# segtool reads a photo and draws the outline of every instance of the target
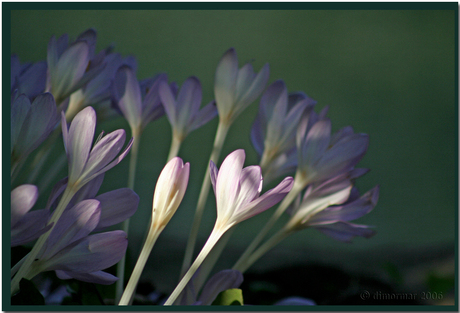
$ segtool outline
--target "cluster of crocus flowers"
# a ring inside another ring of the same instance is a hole
[[[265,90],[269,77],[269,67],[266,63],[257,74],[249,63],[239,67],[236,51],[232,48],[226,51],[217,65],[214,83],[214,100],[208,98],[202,108],[203,95],[201,81],[195,76],[188,77],[180,88],[163,73],[139,81],[136,76],[137,64],[133,56],[124,58],[110,47],[96,53],[96,30],[88,29],[71,42],[67,35],[49,40],[46,62],[20,64],[18,56],[11,56],[11,136],[12,184],[15,188],[11,192],[11,247],[36,241],[30,252],[11,269],[11,294],[17,293],[21,279],[31,279],[44,271],[54,271],[59,279],[71,279],[100,284],[111,284],[117,281],[115,304],[128,305],[132,303],[138,282],[154,244],[181,204],[188,185],[190,165],[178,157],[181,144],[190,133],[218,116],[219,121],[185,253],[180,282],[164,304],[210,305],[221,291],[241,286],[244,271],[275,245],[292,233],[311,227],[337,240],[348,242],[357,236],[369,238],[375,231],[368,226],[350,222],[371,212],[378,200],[379,186],[361,196],[354,185],[356,179],[369,171],[355,167],[366,152],[369,140],[367,134],[355,133],[349,125],[332,134],[326,106],[320,113],[314,112],[316,101],[301,92],[290,93],[282,80],[275,81]],[[128,220],[137,210],[140,197],[133,191],[140,138],[146,126],[165,115],[171,125],[172,137],[168,161],[158,178],[153,197],[151,220],[143,248],[124,292],[124,257],[128,244]],[[222,271],[207,279],[210,272],[236,225],[280,203],[271,218],[232,269]],[[239,115],[261,95],[259,111],[249,135],[259,158],[259,164],[244,167],[245,153],[241,148],[229,154],[218,168],[220,154],[230,127]],[[54,174],[68,161],[68,176],[55,183],[44,208],[37,208],[45,180],[51,185],[54,175],[38,175],[55,141],[62,134],[65,152],[55,164]],[[208,239],[193,263],[194,246],[211,184],[215,193],[217,217]],[[123,160],[131,152],[127,188],[121,188],[98,195],[105,173]],[[114,113],[121,113],[129,125],[133,138],[125,146],[126,134],[123,129],[100,135],[94,140],[97,118],[112,117]],[[24,184],[15,181],[29,155],[37,149],[30,168],[33,172]],[[290,216],[286,224],[272,237],[262,243],[267,233],[286,210]],[[116,276],[103,270],[119,262]],[[275,187],[263,193],[263,184],[277,183]],[[105,230],[123,222],[123,230]],[[295,173],[294,178],[284,176]]]

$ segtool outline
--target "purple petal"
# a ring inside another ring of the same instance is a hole
[[[24,122],[30,109],[31,105],[29,98],[25,95],[21,95],[13,101],[11,109],[11,148],[12,150],[17,141],[17,139],[21,131]]]
[[[117,85],[117,90],[123,90],[122,95],[118,102],[118,106],[129,123],[132,128],[136,127],[141,123],[142,105],[141,93],[138,81],[133,70],[127,66],[122,66],[118,71],[116,75],[115,81]],[[118,84],[124,84],[124,88]]]
[[[210,278],[205,285],[201,294],[198,300],[204,305],[211,305],[219,293],[225,290],[235,288],[239,288],[243,281],[243,277],[242,273],[236,270],[224,270],[217,273]]]
[[[41,258],[47,259],[51,257],[59,251],[74,242],[86,236],[95,229],[99,221],[101,210],[99,201],[95,200],[85,200],[80,202],[72,208],[65,210],[58,221],[55,225],[44,247],[44,250]]]
[[[304,143],[301,148],[301,153],[299,163],[302,167],[305,166],[310,166],[314,163],[321,157],[322,157],[328,146],[329,145],[331,128],[331,123],[329,119],[325,119],[319,121],[313,125],[307,135]]]
[[[72,121],[67,137],[64,133],[64,140],[67,141],[67,151],[69,159],[69,182],[74,183],[79,177],[85,167],[88,159],[92,144],[96,123],[96,113],[92,107],[87,107],[79,112]]]
[[[112,284],[118,280],[116,276],[102,271],[98,271],[90,273],[79,273],[75,272],[67,271],[56,270],[57,277],[64,280],[69,279],[75,279],[86,282],[99,284],[104,285],[108,285]]]
[[[246,90],[239,95],[238,100],[239,106],[236,110],[240,112],[239,113],[243,110],[257,98],[262,92],[265,87],[269,77],[269,65],[265,64],[252,82],[252,84],[246,87]]]
[[[159,118],[165,114],[165,110],[163,104],[162,106],[161,100],[159,94],[159,87],[162,82],[167,82],[168,78],[166,74],[159,74],[155,79],[144,98],[143,102],[142,117],[142,124],[144,128],[148,123]]]
[[[22,217],[33,207],[38,197],[38,189],[35,185],[25,184],[17,187],[11,192],[11,227],[13,228],[17,222],[19,222]]]
[[[46,270],[61,270],[82,273],[90,273],[99,271],[109,267],[117,263],[126,252],[127,244],[126,234],[122,231],[113,231],[97,234],[85,237],[71,244],[59,252],[46,262]]]
[[[104,174],[101,174],[93,179],[87,183],[81,188],[78,191],[72,198],[67,207],[71,207],[75,205],[82,200],[91,199],[95,198],[103,182],[104,178]]]
[[[159,90],[158,90],[160,98],[164,108],[169,121],[173,127],[176,125],[177,121],[176,110],[176,106],[177,106],[175,98],[167,82],[161,82],[159,86]]]
[[[183,84],[181,88],[177,97],[177,112],[176,110],[177,117],[177,121],[180,126],[185,127],[189,124],[189,122],[193,117],[199,110],[201,104],[202,96],[202,90],[200,82],[196,77],[192,76],[187,79]]]
[[[375,231],[369,228],[369,226],[349,223],[343,222],[338,222],[333,224],[323,225],[315,228],[326,235],[340,241],[346,242],[350,242],[354,237],[359,236],[369,238],[375,235]]]
[[[101,209],[101,214],[100,219],[95,231],[98,231],[106,227],[114,225],[124,221],[132,216],[136,211],[138,207],[139,201],[139,196],[135,192],[128,188],[123,188],[115,190],[99,195],[96,200],[100,201]]]
[[[103,137],[92,149],[83,171],[82,176],[86,177],[90,177],[94,174],[98,172],[109,164],[118,154],[123,147],[125,140],[126,135],[124,129],[120,129],[112,132]]]
[[[290,305],[294,305],[298,306],[302,305],[311,305],[309,306],[316,305],[316,304],[313,300],[300,297],[289,297],[278,301],[273,305],[283,305],[281,306]]]
[[[264,145],[265,133],[266,123],[260,111],[256,118],[251,129],[251,141],[254,147],[254,148],[259,156],[260,157],[262,156],[264,149]]]
[[[258,197],[262,189],[263,182],[261,170],[260,166],[249,166],[242,169],[238,187],[237,198],[234,205],[236,209],[235,213],[238,214],[239,208],[243,208],[257,197]]]
[[[268,191],[264,194],[250,203],[244,208],[241,209],[239,214],[235,218],[236,220],[241,221],[245,220],[262,212],[268,209],[276,204],[282,200],[292,188],[294,181],[293,177],[287,177],[274,188]]]
[[[214,118],[218,115],[217,108],[214,100],[205,106],[198,112],[196,114],[193,118],[191,123],[190,123],[188,128],[188,132],[190,132],[204,125]]]
[[[235,99],[236,83],[238,72],[238,61],[236,53],[234,49],[230,48],[223,56],[218,65],[216,70],[214,86],[214,90],[217,108],[220,116],[227,116],[232,109],[235,103]]]
[[[11,230],[11,246],[18,246],[32,241],[36,239],[51,228],[53,224],[47,225],[48,221],[50,215],[48,210],[34,210],[24,215],[21,220],[14,225]]]
[[[37,95],[44,92],[46,85],[46,80],[47,66],[46,62],[42,61],[33,64],[24,71],[17,79],[18,86],[17,87],[20,94],[26,94],[30,99],[34,99]]]

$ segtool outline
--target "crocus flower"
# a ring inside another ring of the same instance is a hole
[[[139,83],[136,77],[134,70],[128,66],[122,66],[116,73],[114,84],[114,101],[127,120],[132,130],[138,130],[142,131],[148,123],[160,117],[164,114],[164,109],[161,103],[158,93],[158,87],[162,81],[167,81],[167,74],[161,74],[152,79]]]
[[[296,178],[302,180],[304,187],[310,183],[322,181],[349,171],[358,163],[367,151],[368,143],[368,135],[359,133],[354,133],[352,128],[348,126],[340,130],[331,137],[331,123],[329,119],[322,116],[316,117],[318,121],[311,123],[315,116],[313,113],[308,118],[304,118],[299,129],[307,129],[304,134],[297,137],[298,159],[298,165]]]
[[[50,91],[56,99],[58,105],[71,94],[82,87],[99,73],[103,68],[104,64],[89,64],[94,55],[96,40],[96,30],[89,29],[77,37],[75,42],[68,44],[68,37],[66,34],[57,39],[53,35],[48,45],[48,52],[47,56],[48,68],[47,91]]]
[[[126,234],[122,231],[114,231],[89,235],[99,224],[101,213],[101,209],[99,201],[93,199],[82,201],[64,212],[56,224],[47,240],[30,269],[26,277],[31,278],[41,272],[52,270],[60,271],[57,274],[65,279],[70,277],[85,281],[106,284],[112,283],[117,279],[112,275],[100,271],[117,263],[125,253],[127,246]]]
[[[314,215],[306,222],[306,226],[315,228],[321,232],[339,241],[350,242],[354,237],[359,236],[368,238],[374,235],[375,231],[368,226],[351,223],[349,221],[354,220],[369,213],[374,208],[377,203],[379,195],[379,186],[378,185],[358,199],[350,199],[342,205],[328,207]]]
[[[259,96],[265,87],[269,77],[269,68],[268,63],[264,65],[260,72],[256,75],[251,64],[247,64],[238,70],[238,62],[237,55],[234,49],[230,48],[223,56],[218,65],[216,71],[214,89],[216,103],[220,119],[226,123],[230,123],[249,105]]]
[[[96,113],[92,107],[87,107],[76,115],[68,129],[64,113],[62,113],[62,130],[65,148],[68,159],[69,167],[69,184],[73,185],[78,183],[80,187],[118,164],[126,155],[129,151],[132,144],[132,138],[123,152],[119,155],[125,141],[125,131],[122,129],[116,130],[102,137],[92,146],[96,123]]]
[[[311,111],[317,102],[302,93],[298,93],[288,94],[286,86],[282,80],[278,80],[269,86],[261,98],[258,114],[251,130],[251,140],[260,158],[260,165],[266,181],[269,181],[275,178],[295,171],[297,163],[296,135],[301,117]]]
[[[281,201],[291,189],[293,185],[293,177],[287,177],[273,189],[260,196],[262,188],[263,180],[260,166],[250,166],[243,168],[245,157],[245,151],[241,149],[233,152],[226,157],[219,170],[211,160],[210,165],[210,170],[211,180],[216,197],[217,209],[217,218],[215,228],[225,231],[238,223],[264,211]]]
[[[11,193],[11,245],[12,247],[24,244],[34,240],[50,228],[46,226],[49,216],[49,210],[40,210],[30,211],[34,205],[38,197],[38,191],[37,186],[26,184],[16,187]]]
[[[200,111],[200,107],[202,98],[202,90],[200,82],[197,77],[189,77],[183,84],[176,98],[173,91],[166,81],[162,81],[159,86],[159,93],[161,101],[164,107],[173,132],[173,136],[181,143],[189,133],[207,123],[217,115],[217,111],[214,100],[205,106]]]
[[[24,94],[28,96],[31,101],[39,94],[44,92],[45,89],[46,79],[47,66],[45,61],[34,63],[26,63],[21,65],[19,59],[16,55],[11,55],[11,93],[16,90],[18,94]]]
[[[98,64],[105,63],[105,66],[101,72],[80,89],[71,94],[68,107],[66,111],[66,117],[68,121],[83,108],[90,105],[96,108],[98,120],[101,120],[101,109],[105,116],[111,116],[107,111],[110,107],[112,103],[112,95],[113,89],[112,85],[117,71],[123,64],[128,65],[134,69],[136,66],[136,60],[132,57],[122,58],[120,54],[116,53],[110,53],[110,47],[97,54],[91,62]],[[112,110],[115,115],[115,110]]]
[[[11,155],[13,164],[23,159],[39,146],[49,135],[59,120],[59,115],[57,114],[55,102],[53,96],[49,93],[45,93],[37,96],[32,103],[26,95],[21,95],[14,100],[11,109]]]

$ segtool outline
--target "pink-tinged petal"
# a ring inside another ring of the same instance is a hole
[[[238,61],[236,53],[234,49],[230,48],[223,56],[218,65],[216,70],[214,86],[214,91],[215,95],[216,103],[220,116],[227,116],[229,112],[233,109],[235,102],[236,83],[238,72]]]
[[[106,227],[112,226],[124,221],[132,216],[136,211],[138,207],[139,201],[139,196],[135,192],[128,188],[123,188],[115,190],[100,195],[96,198],[100,203],[101,209],[101,213],[99,223],[94,231],[98,231]]]
[[[217,168],[217,167],[211,159],[210,164],[210,174],[212,186],[213,186],[214,193],[217,197],[216,191],[216,188],[218,173],[219,172]]]
[[[159,90],[158,90],[160,98],[164,108],[169,121],[173,127],[177,124],[177,119],[176,106],[177,106],[174,95],[173,94],[170,87],[167,83],[168,82],[161,82],[159,86]]]
[[[99,271],[109,267],[117,263],[122,257],[125,254],[128,242],[126,237],[126,233],[120,230],[96,234],[85,237],[71,244],[56,254],[50,259],[45,262],[46,270],[60,270],[81,273],[91,273]]]
[[[204,305],[211,305],[219,293],[223,291],[228,289],[239,288],[243,281],[243,276],[241,272],[234,270],[224,270],[217,273],[210,278],[204,286],[201,294],[198,300]]]
[[[218,215],[224,216],[228,216],[233,208],[233,203],[237,200],[239,182],[245,158],[245,154],[244,150],[240,149],[234,151],[225,158],[220,168],[216,183],[216,196],[218,212]]]
[[[238,195],[234,205],[235,208],[243,208],[257,197],[258,197],[262,189],[263,182],[261,170],[260,166],[249,166],[242,169],[240,178],[239,182]],[[238,214],[238,209],[234,213]]]
[[[41,235],[49,230],[52,226],[52,224],[48,225],[47,224],[50,215],[48,210],[36,210],[29,212],[22,217],[20,221],[15,224],[11,229],[11,247],[22,245],[32,241],[36,239]]]
[[[340,241],[347,242],[351,242],[352,239],[357,236],[368,238],[372,237],[376,232],[370,228],[370,226],[349,223],[343,222],[337,222],[337,223],[326,225],[322,225],[315,228],[326,235]]]
[[[119,279],[115,276],[106,272],[100,271],[89,273],[79,273],[75,272],[67,271],[56,270],[56,274],[58,278],[65,280],[70,279],[75,279],[86,282],[99,284],[104,285],[108,285],[112,284]]]
[[[312,166],[318,159],[322,157],[328,146],[329,145],[331,128],[331,123],[329,119],[325,119],[319,121],[312,126],[306,137],[305,142],[302,146],[302,150],[301,161],[299,161],[299,165],[302,164],[302,166]]]
[[[141,123],[142,105],[141,93],[138,81],[135,74],[133,70],[127,66],[122,66],[118,71],[116,75],[115,81],[117,90],[123,90],[122,94],[118,95],[121,97],[118,102],[118,106],[127,120],[131,127],[135,127]]]
[[[291,177],[287,177],[274,188],[268,191],[264,194],[250,203],[245,207],[240,209],[237,216],[232,218],[238,222],[245,220],[262,212],[270,208],[282,200],[292,188],[295,180]]]
[[[88,177],[104,168],[107,165],[116,157],[123,147],[126,137],[124,129],[120,129],[112,132],[103,137],[93,148],[91,152],[83,172],[82,176]]]
[[[73,183],[76,181],[84,169],[88,159],[92,144],[96,123],[96,113],[92,107],[87,107],[79,112],[72,121],[68,134],[67,139],[63,139],[68,142],[67,151],[69,158],[69,181]]]
[[[11,227],[13,228],[21,219],[34,205],[38,197],[38,189],[35,185],[25,184],[17,187],[11,192]]]
[[[41,255],[41,259],[48,259],[61,250],[72,243],[86,236],[95,229],[99,221],[101,210],[99,201],[93,199],[89,200],[85,200],[80,202],[72,208],[65,210],[53,229],[44,247],[44,251]]]

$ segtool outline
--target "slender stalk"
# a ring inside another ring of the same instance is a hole
[[[283,228],[263,244],[248,258],[237,267],[233,267],[234,270],[237,270],[243,273],[255,262],[263,255],[271,249],[288,236],[292,232],[285,230],[287,229]]]
[[[215,264],[219,258],[227,244],[236,226],[234,226],[225,233],[220,239],[215,246],[211,251],[201,266],[195,282],[194,281],[195,291],[198,293],[205,283]]]
[[[167,161],[168,161],[177,156],[181,146],[182,140],[173,134],[171,142],[170,150],[169,152]]]
[[[135,179],[137,163],[139,147],[142,132],[140,127],[135,128],[131,128],[131,132],[134,139],[132,147],[130,153],[130,159],[128,179],[128,188],[134,190]],[[123,293],[124,281],[124,277],[126,262],[126,255],[124,255],[120,261],[117,266],[117,273],[118,281],[116,282],[116,286],[115,303],[119,302]],[[129,218],[122,223],[122,228],[124,232],[128,235],[129,229]]]
[[[208,164],[199,197],[190,235],[189,235],[184,258],[181,271],[181,276],[183,275],[190,265],[192,259],[198,233],[199,228],[206,203],[209,191],[210,185],[209,162]],[[219,123],[215,138],[212,152],[209,161],[216,163],[219,157],[226,137],[230,126],[230,123],[220,120]]]
[[[216,231],[214,228],[207,241],[199,254],[189,269],[183,277],[170,296],[167,300],[164,305],[172,305],[176,300],[188,283],[194,274],[200,266],[206,257],[217,242],[223,234],[222,230]]]
[[[162,230],[157,228],[152,225],[150,228],[149,233],[140,254],[130,278],[121,298],[118,305],[128,305],[132,303],[133,296],[135,291],[141,274],[143,270],[148,259],[152,249],[156,241]]]
[[[268,221],[264,227],[254,239],[248,247],[240,257],[233,267],[234,270],[240,268],[241,264],[244,264],[263,239],[279,218],[282,214],[292,202],[301,191],[304,187],[304,182],[299,180],[300,179],[295,179],[293,187],[280,204],[275,212]],[[296,178],[298,177],[296,174]]]
[[[79,186],[75,185],[67,185],[62,197],[57,207],[47,225],[53,224],[50,230],[39,237],[39,238],[25,260],[14,277],[11,283],[11,296],[19,290],[19,283],[21,279],[27,275],[30,269],[32,264],[48,238],[55,226],[71,199],[79,189]]]
[[[26,259],[28,255],[28,254],[26,255],[11,268],[11,272],[10,277],[11,279],[17,271],[18,271],[20,267],[24,262]]]

